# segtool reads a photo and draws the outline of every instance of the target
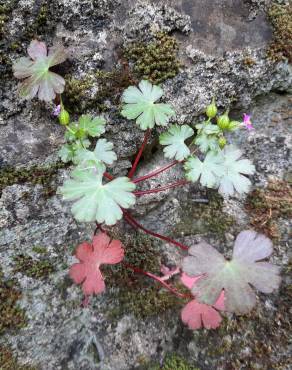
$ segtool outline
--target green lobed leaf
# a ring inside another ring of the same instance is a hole
[[[105,131],[105,127],[106,123],[105,119],[103,117],[99,116],[93,118],[91,115],[82,115],[79,119],[78,123],[80,132],[83,133],[88,136],[94,137],[98,137],[102,135]]]
[[[163,94],[163,90],[158,86],[153,85],[149,82],[143,79],[139,84],[139,88],[132,86],[128,87],[124,92],[122,96],[122,100],[124,104],[121,113],[121,115],[129,119],[136,119],[136,122],[143,131],[149,128],[153,128],[155,124],[159,126],[165,126],[168,124],[169,120],[175,113],[171,106],[169,104],[159,103],[154,103],[160,99]]]
[[[190,181],[195,182],[199,180],[202,185],[210,188],[214,187],[218,184],[218,180],[223,173],[223,169],[221,157],[219,157],[217,153],[212,152],[208,152],[203,162],[197,157],[189,157],[184,166],[186,173],[186,178]]]
[[[220,179],[219,184],[219,193],[226,196],[232,196],[234,193],[236,191],[241,194],[248,192],[251,184],[250,180],[244,175],[251,175],[255,172],[255,168],[253,164],[247,159],[241,159],[242,155],[242,151],[232,145],[228,145],[219,153],[222,159],[223,169],[223,173]]]
[[[71,175],[72,179],[66,181],[60,189],[60,192],[65,200],[70,200],[75,201],[71,209],[74,216],[78,221],[95,221],[109,225],[114,225],[118,220],[122,218],[122,208],[128,208],[135,204],[135,195],[132,193],[135,188],[135,184],[131,182],[128,177],[119,177],[105,184],[102,184],[103,171],[99,170],[92,170],[84,171],[76,169]]]
[[[180,161],[186,158],[190,155],[190,151],[186,144],[185,145],[185,140],[190,137],[194,134],[194,130],[186,124],[181,126],[177,125],[172,125],[167,132],[161,134],[159,138],[160,145],[167,145],[163,150],[166,158],[174,158],[179,161]]]

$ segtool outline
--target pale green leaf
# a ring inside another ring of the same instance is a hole
[[[109,225],[114,225],[118,220],[122,218],[122,208],[128,208],[135,204],[135,195],[132,193],[135,188],[135,184],[131,182],[128,177],[120,177],[102,185],[103,171],[97,170],[80,171],[78,170],[71,173],[72,179],[66,181],[60,189],[60,192],[63,196],[65,200],[70,200],[75,201],[72,207],[72,212],[75,218],[79,221],[95,221]]]
[[[236,190],[240,194],[248,192],[251,184],[250,180],[244,175],[251,175],[255,172],[255,168],[253,164],[247,159],[240,159],[242,155],[241,151],[235,147],[231,145],[224,147],[220,154],[222,159],[223,169],[223,173],[220,179],[219,184],[219,193],[226,196],[232,196]]]
[[[241,314],[251,311],[256,303],[256,296],[250,285],[264,293],[270,293],[279,287],[280,282],[279,269],[278,267],[266,262],[257,262],[268,257],[272,252],[272,243],[268,238],[253,231],[248,230],[240,233],[235,242],[232,261],[228,261],[218,252],[211,246],[206,243],[200,243],[189,248],[189,256],[184,259],[183,264],[183,271],[190,276],[202,276],[192,287],[192,292],[198,301],[213,306],[224,288],[224,310]]]
[[[90,115],[82,115],[79,119],[78,123],[79,125],[79,129],[80,131],[88,136],[94,137],[98,137],[104,133],[105,131],[105,126],[106,122],[104,118],[102,117],[94,117],[94,118]]]
[[[125,103],[122,110],[121,114],[128,119],[136,119],[136,122],[143,131],[149,128],[153,128],[155,124],[161,126],[165,126],[168,124],[169,120],[175,113],[170,105],[162,103],[155,103],[163,94],[163,90],[158,86],[153,85],[149,82],[143,79],[139,84],[139,88],[131,86],[125,90],[122,97],[122,101]]]
[[[223,172],[222,162],[220,157],[218,157],[217,153],[212,152],[208,152],[203,162],[197,157],[189,157],[184,166],[186,173],[186,178],[190,181],[195,182],[199,180],[202,185],[210,188],[215,187],[218,183],[220,176],[222,176]]]
[[[59,156],[64,163],[66,163],[72,161],[74,157],[74,150],[71,145],[67,144],[66,144],[62,146],[58,153]]]
[[[180,161],[186,158],[190,155],[190,151],[186,144],[185,145],[185,140],[192,136],[194,133],[193,129],[187,125],[177,126],[179,125],[172,125],[168,130],[168,131],[160,135],[159,139],[160,145],[167,145],[163,150],[166,158],[174,158],[179,161]]]

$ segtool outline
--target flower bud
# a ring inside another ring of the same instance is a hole
[[[240,127],[241,123],[237,121],[230,121],[228,126],[227,129],[229,131],[234,131],[238,128]]]
[[[62,108],[60,113],[58,117],[59,119],[60,124],[63,125],[68,125],[70,121],[70,116],[68,112],[63,108]]]
[[[218,117],[217,121],[217,125],[223,130],[229,129],[228,128],[230,121],[228,116],[228,112],[227,112],[222,115]]]
[[[215,100],[213,99],[211,104],[207,106],[206,110],[206,114],[208,117],[209,118],[214,118],[216,116],[217,112],[217,108],[215,102]]]
[[[227,142],[226,138],[223,136],[221,136],[218,141],[218,143],[221,149],[223,149],[225,146]]]

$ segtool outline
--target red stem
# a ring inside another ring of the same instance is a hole
[[[145,271],[141,269],[130,265],[126,263],[122,263],[125,264],[123,265],[137,273],[142,274],[151,278],[158,282],[164,287],[177,296],[177,297],[182,298],[189,298],[189,296],[181,293],[179,292],[174,288],[170,285],[168,284],[159,277],[149,272]]]
[[[150,173],[143,176],[139,177],[135,179],[133,179],[133,182],[136,183],[140,182],[153,177],[163,172],[177,164],[181,162],[177,161],[174,161],[169,164],[162,167]]]
[[[148,129],[147,130],[145,133],[143,142],[136,157],[131,169],[130,170],[127,177],[132,178],[136,170],[138,164],[140,160],[141,156],[148,141],[151,131],[152,130]]]
[[[156,188],[143,191],[139,191],[133,192],[136,196],[139,196],[147,194],[157,193],[173,188],[180,186],[186,185],[188,182],[188,181],[183,179],[171,184],[161,187]]]
[[[127,211],[123,210],[123,213],[126,221],[132,226],[140,229],[146,233],[160,239],[172,244],[182,249],[183,250],[188,250],[188,247],[181,243],[167,237],[151,231],[145,228],[134,219]]]
[[[113,176],[106,172],[104,172],[103,176],[110,180],[113,180],[115,178]]]

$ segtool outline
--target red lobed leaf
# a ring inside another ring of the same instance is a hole
[[[121,262],[124,257],[124,251],[122,243],[117,240],[110,241],[109,236],[105,233],[99,233],[98,235],[94,236],[92,244],[85,242],[79,245],[76,250],[75,256],[80,262],[71,266],[69,274],[73,281],[77,284],[82,284],[82,288],[85,295],[96,294],[103,292],[105,289],[104,279],[99,268],[103,264],[115,264]]]

